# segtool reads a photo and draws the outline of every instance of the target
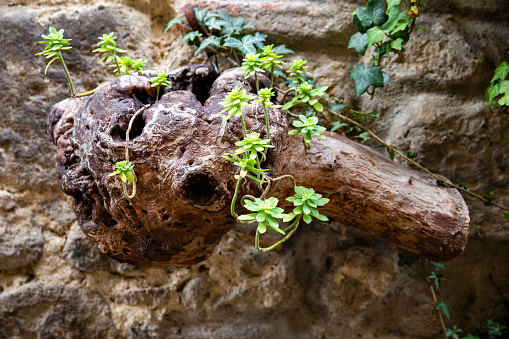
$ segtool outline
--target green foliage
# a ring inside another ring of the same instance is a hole
[[[296,94],[291,101],[283,105],[282,109],[286,110],[296,105],[301,104],[308,104],[313,107],[316,111],[321,112],[323,111],[323,105],[317,100],[325,95],[325,91],[329,86],[324,86],[317,88],[315,88],[310,84],[306,81],[303,81],[296,89]]]
[[[269,148],[274,148],[274,146],[270,145],[270,139],[260,139],[260,134],[256,132],[252,132],[251,134],[246,134],[243,140],[236,142],[235,145],[241,147],[233,153],[237,155],[247,153],[250,159],[256,159],[259,152],[265,160],[265,151]]]
[[[395,157],[395,153],[394,150],[397,150],[397,147],[392,145],[390,145],[390,147],[386,145],[380,145],[377,147],[382,148],[386,148],[388,153],[391,160],[392,161],[393,161]]]
[[[242,64],[242,68],[244,72],[245,76],[245,78],[247,78],[251,76],[256,75],[257,72],[263,72],[263,69],[267,66],[263,59],[262,58],[262,54],[258,54],[250,53],[244,57]]]
[[[285,211],[281,208],[277,207],[278,199],[273,197],[263,200],[257,197],[254,201],[248,200],[245,201],[244,207],[250,211],[256,212],[239,216],[238,219],[244,221],[254,221],[258,222],[257,230],[262,234],[266,232],[268,226],[270,230],[274,232],[274,233],[285,234],[285,232],[279,228],[279,222],[275,219],[283,219],[287,215],[282,213]]]
[[[442,274],[438,274],[437,276],[436,272],[433,271],[428,278],[433,281],[437,289],[439,289],[441,284],[441,281],[444,280],[445,280],[445,278]]]
[[[455,325],[454,325],[453,329],[446,328],[446,336],[454,339],[460,339],[458,335],[464,331],[462,330]]]
[[[150,79],[151,87],[161,86],[165,86],[169,88],[171,88],[171,81],[170,81],[167,79],[168,75],[161,71],[159,71],[158,74],[158,76]]]
[[[141,59],[133,59],[129,57],[121,57],[117,58],[118,64],[118,69],[116,64],[114,65],[109,65],[109,67],[113,67],[114,71],[117,76],[122,73],[126,74],[130,74],[136,71],[140,76],[142,71],[145,67],[145,66],[148,61]]]
[[[168,23],[166,28],[163,33],[163,35],[172,27],[177,24],[182,24],[182,18],[180,17],[175,17]]]
[[[313,116],[314,117],[307,118],[303,115],[299,115],[300,122],[297,120],[292,123],[294,127],[297,127],[297,129],[291,130],[287,133],[290,135],[299,134],[303,134],[305,143],[309,144],[312,140],[312,136],[314,136],[321,139],[325,139],[325,136],[319,133],[320,132],[326,130],[326,128],[321,126],[317,125],[318,121],[318,118]]]
[[[488,101],[490,110],[498,106],[501,110],[501,112],[508,110],[509,104],[509,80],[506,80],[506,78],[509,73],[509,65],[507,62],[503,62],[496,68],[495,73],[491,81],[489,86],[485,92],[484,101]],[[495,104],[492,104],[492,101],[498,97],[499,97]]]
[[[509,219],[509,211],[504,211],[502,214],[503,217],[507,219]]]
[[[441,312],[449,319],[450,319],[450,314],[447,305],[442,301],[436,303],[436,309]]]
[[[97,38],[102,41],[96,44],[99,47],[91,52],[97,53],[96,52],[106,53],[99,61],[98,63],[105,61],[107,64],[116,59],[116,53],[124,53],[127,51],[117,47],[115,40],[118,38],[114,36],[114,31],[109,34],[103,34],[103,36]]]
[[[241,170],[239,175],[234,175],[235,179],[241,179],[245,177],[248,177],[260,183],[265,183],[266,181],[252,175],[261,176],[267,174],[268,170],[259,168],[257,159],[253,159],[249,157],[247,153],[243,153],[243,158],[241,158],[234,154],[234,155],[228,153],[224,155],[223,154],[223,158],[233,162],[236,166],[240,167]]]
[[[297,86],[300,82],[304,82],[308,79],[303,76],[307,75],[309,76],[313,74],[305,70],[309,67],[304,65],[307,63],[307,60],[303,60],[299,58],[299,59],[294,60],[290,65],[290,66],[286,72],[287,73],[289,74],[288,79],[295,81],[296,85]]]
[[[349,43],[348,48],[354,48],[359,54],[364,55],[368,46],[368,34],[359,32],[355,33],[350,39]]]
[[[252,35],[246,35],[241,39],[233,37],[227,37],[224,43],[224,47],[231,47],[235,48],[241,52],[241,54],[247,55],[252,53],[256,53],[257,48],[255,46],[256,43],[264,41],[266,39],[262,36],[257,37]]]
[[[217,14],[219,18],[218,24],[222,27],[220,35],[225,36],[231,36],[233,35],[247,33],[246,30],[248,29],[252,29],[255,27],[251,24],[244,24],[244,18],[240,17],[234,18],[218,10]]]
[[[482,329],[487,330],[488,334],[488,336],[492,337],[496,336],[500,336],[504,333],[503,332],[507,327],[501,323],[493,321],[493,319],[487,319],[487,320],[486,324],[482,326]]]
[[[194,55],[197,56],[199,52],[206,49],[207,47],[220,46],[221,42],[221,40],[220,38],[213,35],[212,35],[201,41],[201,42],[195,52]]]
[[[58,31],[53,27],[49,27],[49,34],[47,35],[42,34],[41,36],[44,40],[38,43],[46,43],[47,45],[43,51],[34,55],[34,56],[43,55],[48,59],[52,58],[51,59],[46,66],[44,73],[46,74],[48,68],[55,60],[59,60],[65,73],[70,87],[71,95],[73,98],[75,95],[71,78],[68,70],[64,61],[61,51],[71,49],[69,41],[73,39],[63,39],[64,28]]]
[[[45,75],[48,68],[55,60],[59,60],[61,57],[61,50],[67,50],[72,48],[69,43],[72,39],[63,39],[64,28],[58,31],[53,27],[49,27],[49,35],[40,35],[44,40],[38,43],[46,43],[47,45],[43,51],[39,53],[35,54],[35,56],[44,55],[48,59],[52,58],[48,63],[45,69]]]
[[[350,75],[350,79],[354,80],[354,86],[355,94],[356,98],[357,98],[368,90],[369,86],[378,87],[384,87],[384,78],[381,70],[381,66],[375,66],[369,65],[365,68],[361,63],[351,71]]]
[[[134,182],[134,178],[133,171],[134,164],[131,163],[126,161],[120,161],[122,162],[117,162],[115,165],[115,171],[109,174],[108,176],[112,176],[119,175],[120,178],[123,183],[130,182],[130,183]]]
[[[410,159],[414,159],[418,157],[418,153],[416,152],[409,151],[406,153],[406,157],[408,157]]]
[[[443,263],[433,261],[426,259],[425,258],[425,263],[433,266],[436,272],[438,272],[440,270],[445,270],[446,268],[445,264]]]
[[[156,102],[159,98],[159,93],[161,86],[165,86],[169,88],[171,88],[171,83],[172,82],[167,79],[168,75],[161,71],[159,71],[158,76],[150,79],[151,87],[156,87],[157,89],[156,98]]]
[[[185,42],[190,46],[199,46],[201,42],[200,39],[203,36],[202,33],[201,33],[197,31],[193,31],[188,33],[180,40],[179,45]]]
[[[286,200],[292,202],[295,207],[292,212],[287,215],[283,220],[283,221],[287,222],[293,220],[297,216],[302,214],[302,217],[305,222],[309,224],[312,220],[311,216],[312,216],[319,220],[324,221],[330,220],[325,216],[319,213],[317,207],[323,206],[331,200],[327,198],[322,198],[322,195],[315,193],[314,189],[301,186],[294,186],[295,194],[296,195],[286,198]]]
[[[399,256],[398,265],[399,267],[406,266],[411,267],[412,263],[417,259],[416,256],[410,253],[405,251],[401,251],[398,255]]]
[[[373,56],[370,61],[370,65],[365,67],[361,64],[354,68],[349,77],[354,80],[355,92],[356,97],[358,97],[367,91],[371,87],[375,88],[384,87],[384,83],[389,81],[388,76],[383,72],[380,66],[381,58],[386,57],[392,52],[398,54],[402,51],[404,51],[403,44],[408,41],[411,32],[415,26],[415,19],[418,15],[418,8],[423,6],[420,1],[414,1],[407,3],[412,11],[412,17],[408,16],[409,11],[399,12],[400,0],[388,0],[386,7],[383,0],[369,0],[365,7],[360,7],[352,14],[353,22],[356,27],[359,31],[350,38],[349,47],[354,49],[363,56],[367,49],[373,46],[375,47]]]
[[[281,105],[276,105],[271,102],[271,98],[275,95],[272,89],[273,88],[263,88],[258,91],[258,95],[261,98],[254,101],[257,102],[262,103],[264,107],[269,108],[281,108]]]
[[[220,103],[224,108],[220,113],[227,111],[228,113],[224,120],[228,120],[234,115],[238,117],[242,117],[242,112],[241,107],[253,107],[255,106],[247,101],[255,99],[254,95],[247,94],[246,90],[239,87],[235,87],[232,91],[228,93],[225,97]]]
[[[495,201],[496,200],[495,195],[497,190],[493,190],[495,191],[490,191],[489,194],[485,194],[481,197],[485,199],[485,200],[483,204],[485,206],[491,206],[493,201]]]

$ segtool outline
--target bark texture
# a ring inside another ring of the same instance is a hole
[[[48,131],[57,146],[58,170],[64,192],[72,196],[79,225],[86,235],[98,242],[101,251],[120,261],[146,267],[159,268],[171,265],[186,266],[198,263],[209,257],[220,240],[236,223],[230,215],[230,202],[234,193],[236,167],[221,156],[236,149],[234,143],[242,138],[242,128],[238,117],[225,121],[220,102],[229,91],[238,86],[254,93],[254,78],[245,79],[239,69],[228,70],[218,78],[213,69],[204,65],[189,65],[171,72],[172,88],[166,89],[157,101],[149,81],[150,71],[143,76],[124,75],[100,88],[92,97],[67,99],[55,105],[48,118]],[[331,199],[322,212],[340,222],[352,225],[413,252],[438,261],[449,260],[459,254],[465,246],[469,219],[467,209],[462,197],[455,190],[437,186],[433,179],[389,161],[368,148],[332,133],[323,141],[313,141],[311,150],[303,147],[302,136],[289,137],[287,119],[278,109],[269,109],[272,142],[276,147],[269,151],[265,165],[271,177],[287,173],[296,176],[299,185],[314,187],[316,191]],[[135,118],[130,133],[130,160],[135,163],[138,191],[133,201],[125,199],[119,179],[108,177],[116,162],[124,160],[124,146],[129,122],[136,112],[147,103],[151,106]],[[265,133],[265,122],[261,105],[244,110],[248,132]],[[281,184],[274,192],[282,200],[292,194],[290,185]],[[258,194],[254,181],[245,180],[241,194]],[[267,79],[260,74],[262,88],[268,85]]]

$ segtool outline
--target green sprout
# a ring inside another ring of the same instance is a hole
[[[312,135],[316,137],[321,139],[325,139],[325,136],[319,133],[320,132],[326,130],[326,128],[321,126],[317,125],[318,121],[318,118],[313,116],[314,117],[307,118],[303,115],[299,115],[299,119],[302,121],[294,121],[293,126],[298,128],[288,132],[289,135],[300,134],[304,134],[304,143],[307,149],[309,148],[309,144],[312,140]]]
[[[161,86],[165,86],[169,88],[171,88],[171,82],[167,79],[168,75],[161,71],[159,71],[158,76],[151,79],[150,78],[151,87],[157,87],[156,98],[156,102],[158,101],[160,89]]]
[[[274,148],[274,146],[269,144],[271,139],[260,139],[260,134],[256,132],[253,132],[244,136],[244,139],[235,143],[236,146],[242,146],[235,151],[235,155],[247,153],[250,159],[257,159],[257,153],[260,152],[265,161],[265,151],[269,148]]]
[[[286,222],[293,220],[296,216],[302,215],[303,220],[308,224],[312,221],[311,216],[312,216],[319,220],[324,221],[330,220],[325,216],[319,213],[317,207],[323,206],[331,200],[327,198],[322,198],[322,195],[315,193],[314,188],[308,188],[301,186],[295,186],[296,195],[286,198],[287,201],[293,202],[294,206],[297,206],[282,220]]]
[[[108,67],[114,67],[115,69],[114,71],[117,76],[121,74],[119,73],[130,74],[136,71],[140,76],[141,74],[141,70],[145,68],[145,63],[146,65],[147,61],[142,59],[135,59],[128,57],[119,57],[117,61],[118,61],[118,68],[117,65],[111,65]]]
[[[125,160],[115,164],[115,171],[109,174],[110,177],[115,175],[119,175],[122,183],[124,193],[127,199],[131,199],[135,196],[136,192],[136,178],[133,170],[134,164],[133,164]],[[127,191],[127,182],[132,183],[133,185],[133,192],[130,196]]]
[[[248,95],[245,89],[239,87],[235,87],[232,91],[228,93],[225,97],[220,103],[224,108],[220,113],[227,111],[228,113],[224,120],[228,120],[234,115],[240,118],[242,125],[244,136],[247,134],[247,131],[244,119],[242,113],[242,107],[255,107],[247,101],[255,99],[255,95]]]
[[[282,55],[276,55],[273,50],[274,45],[270,45],[268,46],[264,46],[262,54],[262,59],[265,65],[264,69],[265,68],[270,69],[270,84],[271,88],[273,86],[274,72],[275,67],[283,68],[280,66],[287,63],[281,60],[278,60],[284,56]]]
[[[236,166],[240,167],[241,171],[239,175],[236,175],[233,177],[239,181],[245,177],[249,177],[259,183],[265,183],[266,181],[252,175],[250,173],[260,176],[266,175],[269,169],[262,169],[258,167],[259,165],[257,159],[253,159],[248,157],[247,153],[243,153],[243,159],[234,154],[227,153],[222,157],[233,162]]]
[[[131,67],[134,71],[138,72],[138,76],[142,74],[142,70],[145,69],[146,63],[149,61],[142,59],[132,59],[132,62]]]
[[[266,124],[267,138],[271,139],[270,138],[270,134],[269,119],[267,111],[267,108],[278,108],[282,107],[280,105],[276,105],[271,102],[271,97],[275,95],[272,90],[272,88],[265,88],[258,91],[258,96],[260,96],[260,99],[254,101],[257,102],[262,103],[264,111],[265,118]]]
[[[291,63],[289,69],[285,72],[289,73],[289,79],[292,80],[297,83],[304,82],[306,79],[303,77],[305,73],[307,75],[311,75],[313,74],[305,70],[309,67],[304,65],[308,62],[306,60],[298,59],[296,60],[295,60]]]
[[[69,43],[72,39],[63,39],[64,28],[58,31],[53,27],[49,27],[49,35],[41,35],[45,40],[38,42],[48,44],[42,52],[35,54],[35,56],[42,55],[46,56],[46,60],[52,58],[48,63],[45,69],[45,75],[50,65],[56,60],[60,61],[66,75],[69,84],[72,98],[75,94],[70,75],[63,58],[61,52],[63,50],[67,50],[72,48]]]
[[[304,81],[295,89],[297,94],[291,101],[285,104],[281,109],[286,110],[294,106],[299,104],[303,104],[303,109],[304,115],[306,112],[306,103],[313,107],[314,111],[323,112],[323,105],[317,100],[325,95],[325,91],[329,86],[322,86],[315,89],[312,84],[310,84],[306,81]]]
[[[108,64],[113,60],[115,62],[117,70],[114,72],[119,75],[122,74],[120,70],[120,66],[118,61],[119,57],[115,53],[124,53],[127,51],[116,47],[116,41],[114,40],[118,39],[114,36],[114,31],[109,34],[103,34],[103,36],[97,38],[102,41],[96,44],[99,48],[92,51],[93,53],[100,52],[107,53],[99,60],[98,64],[104,61]]]
[[[254,201],[246,200],[244,206],[247,210],[256,212],[239,216],[237,220],[245,221],[258,222],[257,232],[264,234],[268,228],[275,233],[285,235],[285,232],[279,228],[279,224],[277,220],[286,217],[282,208],[277,207],[278,199],[273,197],[263,200],[255,197]]]
[[[267,65],[262,58],[262,54],[248,53],[244,58],[242,64],[242,69],[244,70],[245,78],[247,78],[254,75],[255,79],[256,86],[256,90],[259,91],[259,85],[258,81],[257,72],[263,72],[263,69],[267,67]]]

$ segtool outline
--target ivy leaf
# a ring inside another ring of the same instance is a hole
[[[368,40],[368,47],[370,47],[374,45],[374,44],[382,41],[384,37],[384,31],[382,30],[378,27],[372,27],[374,28],[370,28],[367,32]]]
[[[436,303],[436,309],[441,312],[449,319],[450,319],[450,314],[447,305],[442,301]]]
[[[360,32],[360,33],[364,33],[371,27],[365,27],[359,19],[357,15],[355,13],[353,16],[353,22],[355,26]]]
[[[359,32],[355,33],[350,39],[349,43],[348,48],[354,48],[359,54],[364,55],[367,48],[368,42],[368,34]]]
[[[399,6],[399,5],[401,2],[401,0],[387,0],[388,6],[388,8],[393,8],[391,7]]]
[[[415,152],[408,151],[406,154],[406,155],[409,159],[413,159],[417,158],[418,154],[419,153]]]
[[[163,33],[163,35],[173,26],[176,24],[181,24],[181,19],[183,18],[179,17],[176,17],[170,21],[167,26]]]
[[[381,66],[372,66],[370,65],[365,68],[361,63],[350,72],[350,79],[354,80],[355,86],[355,94],[357,99],[361,94],[365,93],[370,85],[374,87],[383,87],[384,82],[384,78],[381,70]]]
[[[387,21],[388,17],[385,13],[385,8],[384,4],[382,0],[369,0],[369,1],[366,7],[361,7],[357,9],[357,14],[358,18],[364,27],[365,26],[369,27],[373,26],[378,26],[383,24]]]
[[[391,42],[390,46],[392,49],[401,50],[402,48],[402,43],[404,42],[402,38],[397,38],[396,40]]]
[[[197,50],[195,51],[194,56],[196,56],[200,51],[204,50],[207,46],[214,45],[220,45],[221,40],[220,38],[213,35],[210,36],[203,40]]]
[[[230,36],[225,40],[224,47],[232,47],[237,49],[243,53],[243,54],[256,53],[256,49],[254,45],[256,43],[261,42],[265,40],[265,38],[261,36],[246,35],[242,39],[242,41],[236,38]]]
[[[383,82],[386,83],[390,81],[390,77],[384,72],[382,72],[383,78]]]
[[[489,87],[487,88],[485,94],[483,102],[484,101],[488,101],[489,104],[491,104],[492,100],[497,96],[500,94],[500,90],[501,84],[497,82],[498,83],[491,83]]]
[[[494,77],[492,78],[491,82],[493,82],[496,80],[501,79],[505,79],[506,77],[509,72],[509,65],[507,62],[503,62],[496,68]]]
[[[509,105],[509,94],[506,94],[505,96],[499,99],[497,103],[501,106],[504,106]]]
[[[508,93],[509,95],[509,80],[505,80],[501,82],[500,83],[500,88],[499,92],[502,93]]]
[[[198,45],[199,43],[199,38],[203,35],[199,32],[197,31],[193,31],[187,34],[180,40],[179,45],[184,42],[187,42],[189,46],[190,45]]]
[[[399,257],[398,264],[399,267],[406,266],[411,267],[411,265],[416,259],[416,257],[410,253],[405,251],[403,251],[398,254]]]
[[[399,17],[400,13],[398,7],[393,7],[389,9],[388,14],[389,17],[387,21],[382,27],[383,30],[387,30],[389,31],[391,30],[393,25],[395,24]]]
[[[294,54],[296,53],[292,50],[286,47],[285,44],[284,44],[276,46],[272,49],[273,51],[276,55],[287,54]]]

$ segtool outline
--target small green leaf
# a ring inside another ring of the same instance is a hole
[[[500,79],[504,80],[509,72],[509,65],[507,62],[503,62],[496,68],[494,77],[492,78],[491,82],[493,82],[496,80]]]
[[[378,26],[383,24],[387,21],[388,17],[385,13],[385,8],[384,4],[382,0],[369,0],[369,1],[366,7],[362,7],[358,8],[356,13],[358,18],[361,22],[363,26]]]
[[[401,0],[387,0],[387,4],[389,4],[386,6],[390,9],[392,7],[399,6],[401,2]]]
[[[415,152],[408,151],[406,154],[406,155],[409,159],[413,159],[417,158],[418,154],[419,153]]]
[[[163,35],[173,26],[176,24],[181,24],[181,19],[183,18],[179,17],[176,17],[170,21],[167,26],[163,33]]]
[[[399,50],[399,52],[402,48],[403,39],[401,37],[390,43],[390,47],[393,49]]]
[[[367,66],[366,68],[361,64],[360,64],[352,70],[350,74],[350,79],[354,80],[355,86],[355,94],[357,98],[366,91],[370,85],[374,87],[383,87],[384,81],[383,75],[381,71],[381,66]]]
[[[382,30],[378,27],[373,27],[368,30],[366,34],[367,34],[368,38],[368,47],[370,47],[377,43],[382,41],[384,37],[384,31]]]
[[[447,305],[442,301],[436,303],[436,309],[441,312],[449,319],[450,319],[450,314]]]
[[[495,83],[491,83],[487,89],[486,88],[484,99],[483,101],[487,101],[490,105],[494,98],[500,94],[500,88],[501,86],[499,82]]]
[[[294,54],[296,53],[292,50],[286,47],[285,44],[281,44],[283,45],[279,45],[273,48],[273,52],[278,55],[281,54]]]
[[[500,87],[499,92],[502,93],[509,93],[509,80],[502,80],[504,81],[500,82]]]
[[[503,217],[507,219],[509,219],[509,211],[504,211],[502,214]]]
[[[368,42],[368,36],[365,32],[364,34],[359,32],[355,33],[350,39],[349,43],[348,48],[354,48],[359,54],[364,55],[367,48]]]

